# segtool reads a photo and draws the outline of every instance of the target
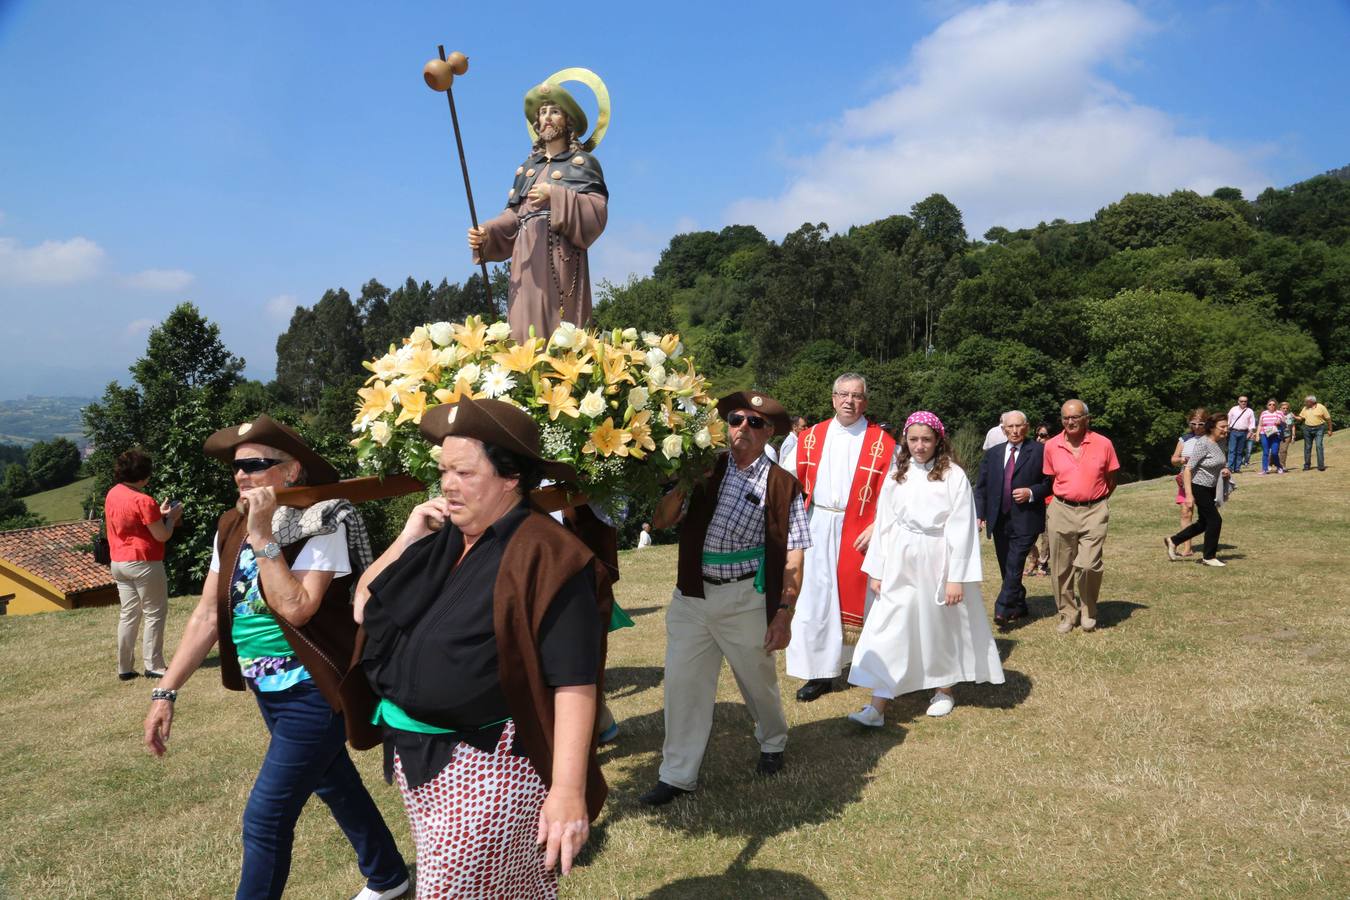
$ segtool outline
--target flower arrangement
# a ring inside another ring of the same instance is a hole
[[[408,473],[428,484],[436,482],[439,448],[427,444],[416,428],[428,408],[465,397],[498,399],[527,411],[539,425],[542,455],[574,465],[579,476],[578,488],[611,516],[621,513],[629,498],[654,498],[671,479],[689,485],[708,469],[717,449],[726,445],[726,427],[678,335],[638,334],[634,328],[599,333],[565,323],[546,339],[532,336],[523,343],[512,341],[507,323],[486,324],[473,315],[462,323],[439,322],[418,327],[398,347],[363,365],[372,373],[358,393],[353,429],[359,465],[372,474]]]

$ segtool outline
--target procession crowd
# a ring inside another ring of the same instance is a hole
[[[418,897],[550,897],[586,841],[607,794],[595,749],[620,731],[602,702],[607,635],[625,617],[612,601],[617,568],[613,530],[575,511],[550,517],[530,501],[541,479],[573,479],[572,467],[540,455],[538,427],[528,415],[503,401],[462,399],[429,410],[419,429],[439,451],[441,495],[415,507],[395,542],[376,559],[356,506],[337,498],[301,509],[278,505],[277,488],[337,483],[338,473],[293,430],[265,416],[212,434],[203,449],[233,470],[240,503],[220,516],[203,591],[169,666],[163,663],[162,547],[182,517],[181,507],[146,495],[152,461],[135,448],[122,456],[105,515],[124,607],[118,638],[118,677],[130,679],[138,613],[145,610],[145,674],[159,679],[145,723],[145,744],[157,757],[167,750],[178,692],[217,644],[224,687],[252,692],[271,738],[243,814],[240,897],[281,897],[289,873],[296,820],[311,794],[323,800],[352,844],[365,881],[358,900],[387,900],[413,890],[409,869],[347,751],[383,746],[386,779],[400,790],[417,849]],[[738,391],[718,401],[730,443],[702,485],[666,494],[651,524],[680,529],[675,588],[667,613],[662,758],[655,785],[637,799],[659,807],[697,790],[723,658],[730,666],[754,723],[758,775],[773,776],[785,767],[788,728],[773,654],[782,649],[801,703],[851,684],[871,695],[848,719],[865,729],[884,728],[887,705],[903,693],[926,692],[930,717],[953,713],[956,683],[1003,684],[1004,672],[982,596],[981,531],[992,539],[1001,575],[992,624],[1005,631],[1029,620],[1025,574],[1051,576],[1060,634],[1096,630],[1110,499],[1120,466],[1111,440],[1092,429],[1089,407],[1076,398],[1062,404],[1059,431],[1009,410],[968,478],[939,415],[917,410],[894,432],[868,419],[866,379],[846,372],[832,384],[833,418],[810,426],[762,391]],[[1298,415],[1271,400],[1257,419],[1243,396],[1226,415],[1194,410],[1174,453],[1184,528],[1165,540],[1169,560],[1187,554],[1189,540],[1204,535],[1202,562],[1215,566],[1221,503],[1254,438],[1263,441],[1263,472],[1284,472],[1282,453],[1301,423],[1308,463],[1332,423],[1326,408],[1309,396]],[[770,438],[786,436],[773,460]]]

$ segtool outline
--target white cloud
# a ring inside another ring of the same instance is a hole
[[[127,277],[123,280],[128,287],[139,290],[171,292],[181,290],[194,280],[194,274],[178,269],[147,269]]]
[[[134,338],[144,334],[148,334],[149,330],[157,325],[157,321],[153,319],[143,318],[131,322],[124,328],[124,336],[128,338]]]
[[[299,304],[295,296],[290,294],[279,294],[266,302],[266,311],[268,316],[277,321],[289,322],[296,308]]]
[[[96,243],[84,237],[76,237],[66,240],[49,240],[34,246],[24,247],[12,238],[0,237],[0,283],[55,285],[76,283],[94,277],[102,270],[106,255],[104,250]]]
[[[993,225],[1024,227],[1055,218],[1082,220],[1129,191],[1166,192],[1185,187],[1205,192],[1226,184],[1253,192],[1268,182],[1255,168],[1254,153],[1225,147],[1202,136],[1183,135],[1177,122],[1163,111],[1137,103],[1098,72],[1112,63],[1125,63],[1129,44],[1154,29],[1138,9],[1122,0],[1042,0],[1026,3],[999,0],[956,13],[913,47],[908,64],[894,88],[861,107],[845,111],[829,131],[831,137],[817,153],[793,161],[794,172],[780,196],[743,198],[727,207],[726,221],[755,224],[775,238],[808,222],[827,222],[835,231],[901,212],[933,192],[943,193],[962,210],[969,233],[977,237]]]

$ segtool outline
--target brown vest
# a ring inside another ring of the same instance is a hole
[[[766,620],[771,622],[779,607],[786,563],[790,503],[802,492],[797,479],[780,466],[770,462],[765,498],[764,537],[765,606]],[[728,451],[719,457],[708,480],[694,491],[680,531],[677,573],[677,587],[684,596],[705,597],[702,570],[702,555],[708,527],[716,508],[720,483],[731,460],[731,455]]]
[[[352,615],[351,592],[353,575],[334,578],[313,617],[303,625],[296,628],[277,613],[275,618],[289,644],[308,671],[316,686],[336,712],[343,710],[338,687],[351,661],[357,627]],[[217,536],[221,569],[217,581],[217,615],[221,679],[227,689],[241,691],[245,689],[231,627],[233,615],[230,600],[230,589],[237,560],[247,537],[247,520],[232,508],[220,517]],[[292,566],[306,542],[300,541],[283,548],[283,558]],[[267,599],[260,582],[259,587],[265,603]]]
[[[498,652],[499,681],[516,729],[516,739],[545,785],[551,787],[554,743],[554,690],[544,680],[539,653],[539,631],[551,602],[568,580],[590,565],[596,572],[597,602],[602,630],[601,657],[596,679],[597,703],[602,699],[608,624],[613,596],[608,570],[578,538],[546,514],[532,511],[517,528],[505,549],[494,586],[493,623]],[[366,636],[361,630],[349,670],[341,685],[349,740],[358,751],[375,746],[381,739],[381,730],[369,724],[377,702],[358,659]],[[592,821],[599,815],[608,791],[596,755],[596,737],[592,738],[589,754],[586,790],[587,808]]]

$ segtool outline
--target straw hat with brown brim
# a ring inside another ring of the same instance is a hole
[[[206,455],[228,463],[233,461],[236,447],[246,443],[263,445],[282,451],[301,463],[305,471],[307,485],[331,484],[341,479],[335,468],[307,445],[297,432],[263,413],[251,422],[218,430],[205,441],[203,447]]]
[[[419,427],[422,434],[428,441],[438,445],[447,437],[471,438],[513,453],[534,463],[546,477],[558,482],[577,483],[577,473],[570,464],[544,458],[540,455],[538,426],[527,413],[504,401],[489,399],[476,400],[465,397],[455,402],[434,406],[424,414]]]
[[[790,423],[786,410],[778,401],[766,394],[752,390],[734,392],[720,399],[717,404],[717,410],[724,419],[732,412],[738,409],[748,410],[763,417],[772,424],[776,435],[784,435],[790,431]]]

